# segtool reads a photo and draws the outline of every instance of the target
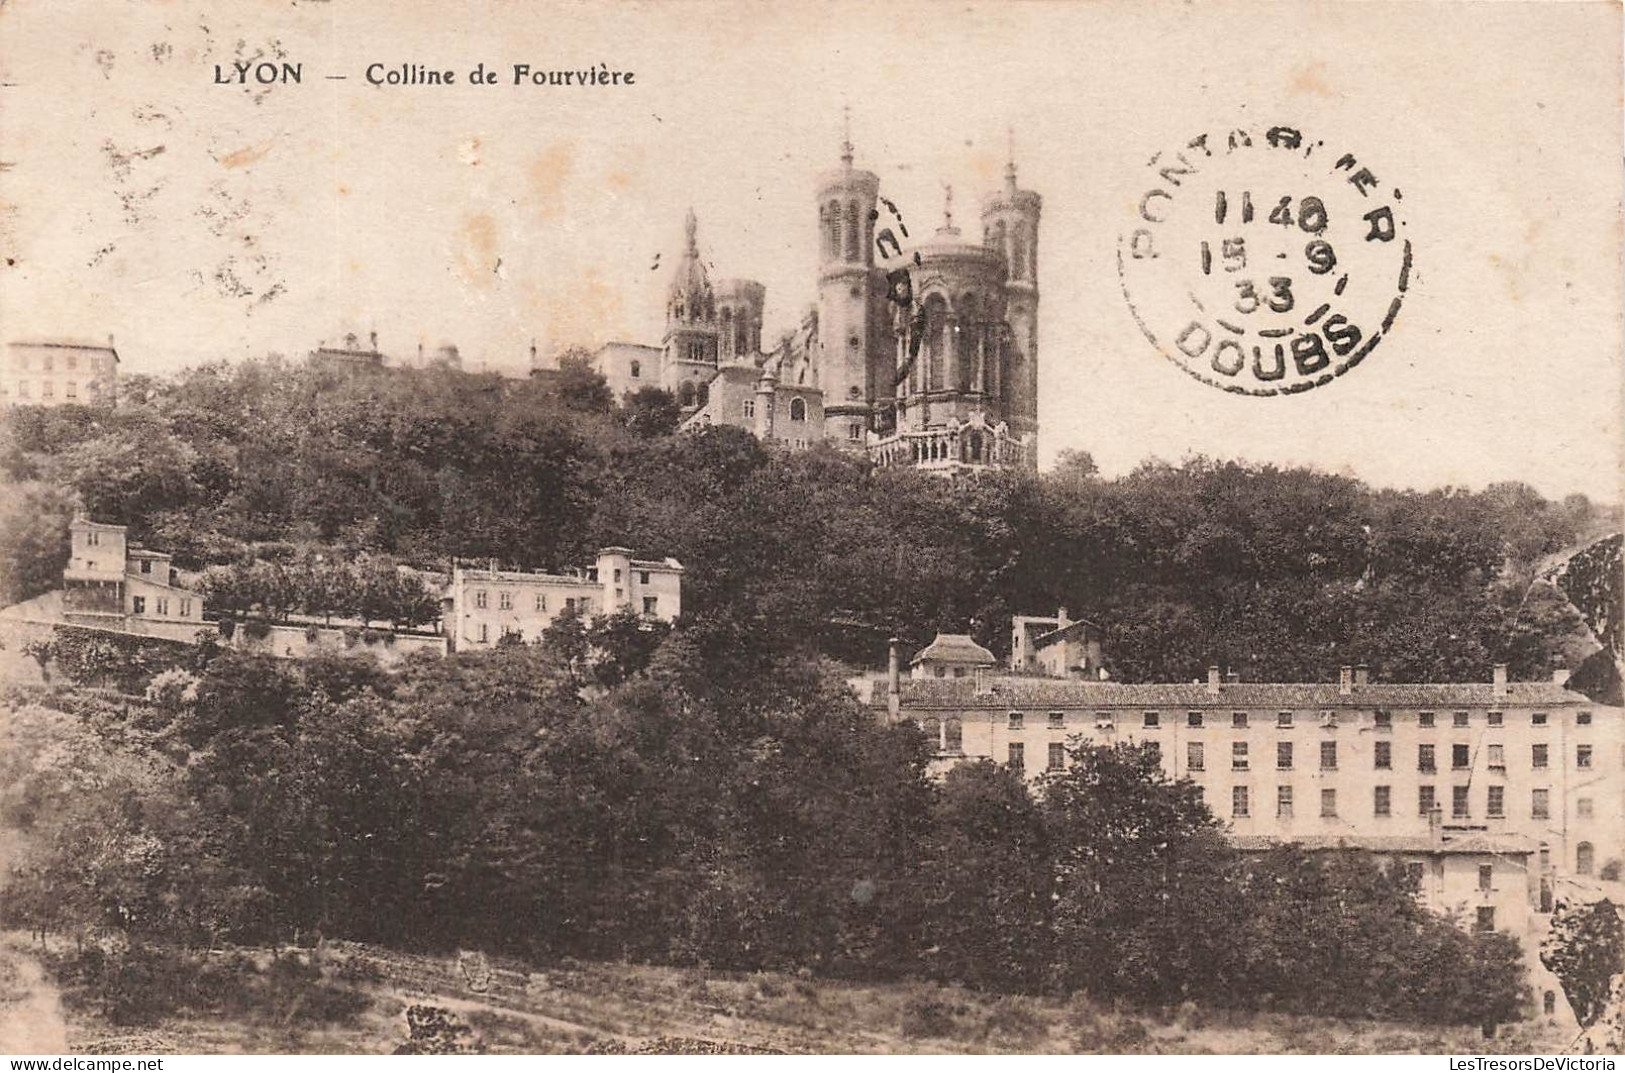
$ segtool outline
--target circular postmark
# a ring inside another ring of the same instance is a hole
[[[1411,249],[1401,212],[1401,189],[1381,181],[1370,163],[1292,127],[1274,126],[1262,131],[1237,130],[1200,136],[1149,159],[1150,181],[1136,202],[1134,221],[1120,234],[1117,256],[1121,287],[1137,324],[1160,352],[1196,379],[1227,391],[1259,396],[1294,394],[1325,384],[1358,365],[1393,327],[1409,282]]]

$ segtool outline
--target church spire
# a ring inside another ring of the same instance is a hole
[[[687,211],[685,219],[686,251],[689,256],[698,256],[697,239],[697,218],[692,206]]]
[[[1006,169],[1004,173],[1007,193],[1014,194],[1017,189],[1017,172],[1014,157],[1014,139],[1013,126],[1007,128],[1007,140],[1008,148]]]
[[[849,106],[843,106],[843,137],[841,149],[841,159],[845,167],[851,168],[854,160],[854,149],[851,138],[851,110]]]

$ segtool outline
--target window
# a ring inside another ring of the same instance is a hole
[[[1008,730],[1022,730],[1024,723],[1024,717],[1023,713],[1015,711],[1008,712],[1007,723]]]
[[[499,610],[512,610],[512,592],[504,591],[499,594]]]
[[[1505,771],[1504,746],[1498,743],[1487,745],[1488,753],[1487,761],[1489,768],[1493,771]]]
[[[1531,725],[1536,726],[1542,726],[1547,725],[1548,719],[1547,713],[1541,712],[1537,712],[1531,714]]]
[[[1202,712],[1198,711],[1188,712],[1187,719],[1188,726],[1192,728],[1201,728],[1204,724],[1204,717]]]
[[[1435,787],[1428,785],[1418,787],[1418,813],[1425,816],[1431,813],[1436,806]]]
[[[577,603],[575,598],[566,597],[564,601],[564,611],[571,612],[575,611],[577,607]],[[477,605],[483,607],[483,603]]]
[[[1243,771],[1248,770],[1249,765],[1248,750],[1248,742],[1233,742],[1232,747],[1232,766],[1233,770]]]
[[[77,384],[71,381],[66,384],[66,398],[77,398]]]
[[[1280,785],[1277,789],[1277,817],[1282,818],[1291,818],[1293,814],[1293,787],[1289,785]]]
[[[620,584],[623,579],[623,571],[619,568],[615,568],[613,572],[613,582],[616,584]]]
[[[1452,818],[1466,818],[1470,816],[1469,799],[1470,788],[1465,786],[1452,786]]]
[[[1201,771],[1205,769],[1204,754],[1204,744],[1199,742],[1189,742],[1187,746],[1187,768],[1191,771]]]
[[[1550,815],[1549,804],[1550,790],[1543,788],[1532,789],[1531,800],[1531,817],[1535,819],[1548,819]]]
[[[138,615],[145,613],[145,597],[141,596],[132,596],[132,605],[133,613]]]
[[[1277,770],[1291,770],[1293,766],[1293,744],[1289,742],[1277,742]]]
[[[190,617],[191,611],[191,600],[188,598],[184,598],[179,601],[179,613],[181,617]]]
[[[1048,727],[1051,729],[1064,729],[1065,723],[1064,713],[1052,710],[1048,715]]]
[[[1504,726],[1504,714],[1500,711],[1491,711],[1487,713],[1487,726],[1494,728],[1498,728]]]
[[[747,399],[742,401],[742,417],[746,419],[754,419],[755,409],[754,399]]]
[[[86,534],[87,545],[91,546],[95,546],[99,545],[99,533],[91,532]]]
[[[1061,743],[1049,743],[1048,748],[1048,766],[1050,770],[1059,770],[1065,767],[1065,746]]]
[[[1556,996],[1554,991],[1550,990],[1546,990],[1543,994],[1542,1002],[1543,1014],[1547,1016],[1551,1016],[1555,1014],[1556,1008]]]
[[[1594,812],[1594,808],[1593,799],[1589,797],[1576,798],[1576,812],[1577,818],[1584,819],[1592,819]]]
[[[1495,930],[1494,915],[1495,911],[1493,906],[1481,906],[1477,908],[1476,915],[1475,929],[1480,932],[1491,932]]]
[[[1575,725],[1587,726],[1592,724],[1592,713],[1589,711],[1581,711],[1576,714]]]
[[[1594,865],[1594,848],[1591,842],[1580,842],[1576,848],[1576,873],[1582,875],[1591,875]]]
[[[962,722],[957,718],[950,717],[943,723],[945,747],[949,752],[962,752]]]
[[[479,609],[483,609],[487,607],[487,595],[485,591],[479,590],[474,593],[474,606]]]
[[[1495,785],[1488,787],[1487,795],[1487,816],[1494,818],[1503,818],[1505,814],[1504,802],[1505,790],[1503,786]]]
[[[1457,728],[1464,728],[1469,726],[1469,713],[1465,711],[1458,711],[1453,714],[1453,726]]]
[[[1374,712],[1374,725],[1379,729],[1391,729],[1392,725],[1392,715],[1390,711],[1386,710],[1378,710]]]
[[[801,398],[797,397],[792,400],[790,406],[790,420],[797,422],[806,421],[806,402]]]
[[[641,378],[641,363],[637,360],[631,360],[629,370],[631,378]]]
[[[1024,743],[1011,743],[1008,745],[1007,762],[1009,769],[1018,775],[1022,774],[1024,770]]]
[[[1277,720],[1277,728],[1292,728],[1294,721],[1294,716],[1292,712],[1288,711],[1283,711],[1278,713]]]
[[[1418,771],[1430,772],[1435,770],[1435,747],[1430,744],[1423,744],[1418,746]]]
[[[150,560],[142,559],[140,565],[140,573],[150,575],[152,571],[152,563]]]
[[[1320,742],[1320,769],[1325,770],[1335,770],[1337,766],[1337,742]]]
[[[1531,750],[1531,763],[1533,768],[1546,768],[1548,765],[1548,744],[1541,743],[1532,745]]]
[[[545,612],[547,609],[547,598],[545,593],[537,593],[534,598],[535,610],[538,612]]]
[[[640,585],[646,586],[651,583],[651,576],[649,571],[639,571],[639,576],[638,580]]]
[[[1234,729],[1247,729],[1249,721],[1247,712],[1233,712],[1232,719],[1232,724]]]
[[[1149,711],[1144,713],[1143,720],[1143,726],[1146,728],[1158,728],[1160,725],[1160,717],[1159,712]]]
[[[849,424],[848,433],[848,439],[851,441],[859,441],[862,437],[863,428],[860,423],[854,422]]]
[[[1373,797],[1374,815],[1380,817],[1386,817],[1391,815],[1392,805],[1391,787],[1386,785],[1380,785],[1373,788]]]
[[[1336,789],[1321,789],[1320,799],[1321,803],[1320,815],[1324,818],[1328,818],[1337,816],[1336,801]]]
[[[1376,741],[1374,745],[1374,769],[1387,770],[1392,768],[1391,743],[1387,741]]]
[[[479,625],[479,642],[484,643],[488,642],[488,624],[482,622]]]
[[[642,602],[643,614],[651,616],[657,614],[658,606],[658,598],[653,596],[644,596]]]
[[[41,393],[42,397],[49,398],[54,398],[54,382],[50,381],[46,381],[42,384]]]
[[[1588,744],[1581,744],[1576,746],[1576,767],[1582,769],[1589,769],[1592,765],[1592,746]]]
[[[1435,726],[1435,716],[1434,712],[1424,711],[1418,713],[1418,721],[1419,727],[1426,728],[1431,728]]]
[[[1454,743],[1452,747],[1452,769],[1465,769],[1471,767],[1470,746],[1464,743]]]
[[[1232,790],[1232,816],[1236,818],[1245,818],[1250,815],[1249,804],[1249,789],[1245,786],[1234,786]]]

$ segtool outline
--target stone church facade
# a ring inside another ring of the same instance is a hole
[[[685,244],[666,297],[666,329],[659,347],[618,342],[601,347],[593,362],[617,396],[653,385],[677,397],[687,426],[731,425],[795,450],[823,441],[886,466],[908,466],[939,473],[1037,465],[1037,239],[1042,197],[1019,187],[1013,161],[1006,166],[1003,188],[983,201],[981,243],[966,241],[948,209],[941,227],[892,268],[876,262],[880,177],[855,165],[853,146],[845,141],[839,166],[821,175],[814,190],[820,255],[816,301],[790,332],[768,351],[761,346],[765,288],[753,279],[710,279],[699,251],[697,219],[687,214]],[[882,225],[880,241],[897,238]]]

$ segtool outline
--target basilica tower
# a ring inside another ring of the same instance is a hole
[[[1005,170],[1003,188],[985,200],[982,215],[984,245],[1002,255],[1005,266],[1005,319],[1009,329],[1003,372],[1006,413],[1011,430],[1019,436],[1036,435],[1038,365],[1037,326],[1038,290],[1038,228],[1042,202],[1040,194],[1018,188],[1013,152]]]
[[[679,261],[668,294],[666,312],[666,328],[662,343],[661,386],[673,393],[686,413],[704,403],[709,384],[717,372],[719,339],[716,300],[697,246],[697,220],[691,208],[685,219],[686,242],[685,251]]]
[[[824,437],[835,445],[861,451],[881,385],[877,383],[891,359],[886,337],[885,298],[879,272],[874,263],[873,214],[879,189],[878,175],[853,167],[853,149],[849,133],[843,141],[840,167],[821,176],[816,190],[820,243],[817,346],[812,355],[817,382],[824,400]]]

